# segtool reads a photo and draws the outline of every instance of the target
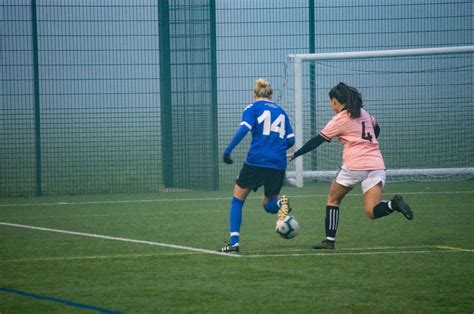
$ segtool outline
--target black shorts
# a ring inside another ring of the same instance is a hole
[[[243,167],[236,182],[239,187],[252,190],[256,192],[263,184],[264,188],[264,192],[265,196],[273,196],[279,194],[283,185],[285,177],[285,170],[281,170],[261,167],[256,166],[252,166],[244,163]]]

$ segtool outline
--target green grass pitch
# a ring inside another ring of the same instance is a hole
[[[361,191],[356,189],[345,199],[341,207],[340,222],[335,252],[317,252],[310,246],[323,239],[326,194],[330,185],[326,183],[307,183],[303,189],[284,187],[284,193],[289,195],[293,213],[301,225],[300,235],[291,240],[280,239],[274,230],[276,216],[269,215],[261,208],[261,191],[252,194],[245,204],[241,234],[241,253],[237,257],[212,254],[228,237],[228,211],[232,188],[222,192],[155,193],[148,194],[0,199],[0,313],[73,313],[114,311],[128,313],[366,313],[374,312],[417,313],[472,313],[474,309],[474,215],[474,181],[439,183],[388,183],[385,192],[386,199],[397,193],[402,194],[414,210],[415,219],[409,222],[399,213],[372,222],[363,213]]]

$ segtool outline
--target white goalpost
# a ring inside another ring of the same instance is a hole
[[[290,54],[288,58],[292,65],[294,80],[289,82],[289,102],[294,102],[294,127],[296,138],[296,150],[318,132],[330,118],[328,94],[330,88],[341,81],[358,88],[362,95],[365,108],[376,116],[382,129],[381,149],[387,164],[387,176],[404,180],[444,180],[465,179],[474,178],[474,113],[474,46],[386,50],[305,54]],[[294,162],[294,170],[290,169],[287,173],[289,183],[301,188],[305,177],[327,180],[334,178],[341,158],[340,153],[336,148],[327,148],[325,153],[318,155],[321,147],[329,144],[324,144],[312,153],[316,154],[316,158],[297,158]]]

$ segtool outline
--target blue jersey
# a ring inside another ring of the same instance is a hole
[[[244,110],[241,125],[246,127],[251,131],[252,137],[251,145],[245,162],[250,165],[276,169],[285,170],[287,165],[286,150],[294,144],[294,133],[287,115],[285,111],[276,103],[266,100],[260,100],[248,106]]]

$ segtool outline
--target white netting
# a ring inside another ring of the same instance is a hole
[[[329,104],[328,91],[341,81],[358,88],[362,95],[364,107],[376,117],[381,129],[380,146],[390,178],[405,181],[461,180],[474,178],[474,46],[471,51],[457,53],[449,52],[445,54],[438,53],[418,54],[394,55],[393,51],[388,53],[389,57],[379,56],[350,58],[343,54],[344,58],[319,59],[313,55],[305,55],[296,62],[301,62],[301,93],[300,97],[296,88],[296,100],[301,99],[300,106],[295,102],[295,66],[294,59],[288,66],[285,87],[281,103],[294,104],[293,116],[297,118],[299,107],[301,120],[293,123],[302,125],[303,143],[318,133],[334,114]],[[328,179],[333,178],[341,162],[341,145],[336,141],[322,145],[316,150],[303,157],[303,171],[299,174],[305,178]],[[288,173],[290,178],[295,176],[294,165],[291,165]]]

